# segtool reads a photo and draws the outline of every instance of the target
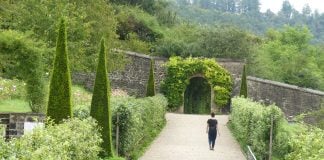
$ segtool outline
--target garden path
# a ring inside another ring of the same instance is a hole
[[[220,132],[221,136],[218,136],[216,140],[215,150],[213,151],[209,150],[208,140],[206,132],[207,121],[210,116],[206,115],[194,115],[182,114],[166,113],[167,124],[160,134],[158,138],[154,141],[144,155],[139,160],[244,160],[246,159],[241,151],[239,144],[236,141],[229,130],[226,125],[228,121],[228,115],[216,115],[216,119],[218,120]]]

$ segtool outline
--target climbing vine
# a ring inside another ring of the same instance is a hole
[[[178,57],[171,57],[166,65],[167,69],[167,74],[166,78],[161,85],[162,91],[168,100],[170,110],[174,110],[178,108],[183,102],[183,94],[186,88],[190,81],[191,77],[197,74],[202,74],[206,79],[211,86],[215,94],[214,100],[217,106],[222,107],[226,105],[229,99],[232,88],[232,80],[229,72],[223,68],[212,59],[202,58],[194,58],[190,57],[185,59]]]

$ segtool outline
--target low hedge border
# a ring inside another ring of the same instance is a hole
[[[165,125],[166,121],[165,117],[167,106],[167,99],[162,95],[158,94],[158,95],[152,97],[140,98],[136,98],[127,96],[121,97],[111,97],[112,114],[113,134],[114,148],[115,146],[116,135],[117,113],[119,116],[119,148],[118,146],[119,155],[124,157],[127,159],[138,159],[143,153],[148,146],[160,132]],[[89,107],[83,107],[74,110],[74,116],[81,118],[85,118],[89,116]]]
[[[234,135],[244,150],[246,145],[250,145],[257,159],[267,159],[269,155],[269,142],[271,122],[271,115],[274,119],[273,141],[272,156],[272,160],[293,160],[297,159],[310,160],[321,159],[324,154],[324,141],[322,141],[324,134],[323,130],[312,126],[301,123],[289,124],[284,118],[282,111],[275,105],[266,106],[260,103],[248,99],[236,97],[232,99],[232,109],[230,117],[230,127]]]

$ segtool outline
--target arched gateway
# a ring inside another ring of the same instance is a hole
[[[184,99],[183,112],[187,114],[206,114],[210,113],[211,110],[213,110],[211,105],[213,101],[211,95],[211,87],[207,80],[201,75],[200,74],[192,77],[191,76],[189,84],[186,88],[184,94]]]
[[[230,98],[230,94],[232,90],[232,79],[229,72],[219,65],[218,65],[214,59],[200,58],[190,58],[183,59],[179,57],[172,57],[166,65],[167,69],[167,74],[165,79],[161,87],[162,91],[168,99],[169,105],[169,109],[174,111],[178,111],[182,113],[192,113],[199,114],[208,113],[211,111],[217,111],[217,108],[222,108],[228,103]]]

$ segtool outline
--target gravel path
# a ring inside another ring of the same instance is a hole
[[[228,120],[228,116],[224,115],[215,116],[218,121],[221,136],[217,137],[214,151],[209,150],[208,142],[208,138],[206,132],[207,121],[210,116],[204,115],[192,115],[180,114],[168,113],[166,116],[167,120],[167,124],[157,139],[152,143],[150,147],[143,156],[140,160],[246,160],[238,144],[233,137],[230,132],[226,125]]]

